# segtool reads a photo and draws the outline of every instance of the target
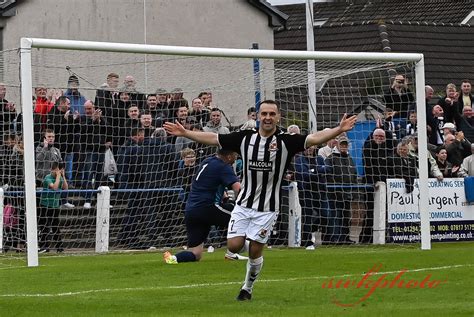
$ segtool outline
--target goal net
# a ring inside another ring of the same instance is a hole
[[[269,245],[308,246],[314,244],[340,244],[373,243],[375,235],[378,243],[420,241],[419,214],[411,220],[404,219],[405,226],[392,225],[387,217],[387,178],[398,178],[402,198],[417,196],[418,163],[415,159],[409,173],[398,165],[397,144],[403,144],[401,151],[413,149],[417,124],[407,125],[410,111],[416,112],[415,56],[407,54],[403,57],[393,55],[394,59],[347,54],[347,58],[328,56],[314,59],[314,71],[308,71],[307,59],[283,54],[275,58],[233,54],[224,57],[198,56],[210,54],[200,50],[157,51],[132,45],[121,52],[106,48],[109,43],[91,49],[75,44],[68,49],[31,48],[31,87],[33,102],[33,138],[25,139],[22,134],[22,125],[20,89],[20,59],[17,51],[2,51],[2,79],[7,92],[3,99],[15,103],[11,116],[5,115],[2,160],[15,160],[2,163],[3,201],[3,256],[25,251],[25,221],[24,176],[36,183],[37,244],[40,252],[72,252],[97,250],[97,243],[103,243],[102,250],[120,250],[181,247],[186,245],[184,208],[194,173],[204,158],[215,153],[216,149],[168,135],[162,128],[163,122],[179,120],[186,128],[223,133],[256,126],[250,119],[259,100],[274,99],[281,105],[281,133],[307,133],[336,126],[345,113],[359,116],[355,129],[328,143],[296,155],[285,176],[281,211],[270,240]],[[34,148],[34,172],[24,175],[22,146]],[[205,246],[219,247],[225,244],[225,228],[213,228]],[[398,102],[389,89],[395,84],[401,85],[408,99]],[[378,126],[383,133],[383,146],[371,147],[372,134]],[[397,230],[407,230],[403,234],[412,234],[411,239],[394,241],[393,236]],[[98,198],[99,188],[110,187],[110,199]],[[239,162],[233,167],[239,177],[241,170]]]

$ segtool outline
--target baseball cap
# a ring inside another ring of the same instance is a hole
[[[349,139],[345,136],[344,135],[339,137],[338,136],[337,141],[340,143],[344,143],[342,142],[349,143]]]
[[[167,91],[166,90],[162,88],[158,88],[156,91],[157,96],[158,95],[167,94]]]
[[[183,93],[183,89],[181,88],[175,88],[170,92],[174,94]]]
[[[443,129],[454,129],[456,128],[454,124],[450,122],[448,122],[444,124],[442,128]]]

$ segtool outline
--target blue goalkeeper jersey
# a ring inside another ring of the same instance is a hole
[[[227,164],[216,156],[211,156],[213,157],[206,158],[200,165],[192,182],[191,189],[186,205],[185,212],[189,213],[206,207],[215,205],[217,197],[222,197],[223,188],[231,186],[239,181],[231,165]]]

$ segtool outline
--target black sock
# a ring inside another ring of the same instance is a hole
[[[192,262],[196,261],[196,257],[193,252],[187,251],[182,251],[175,255],[178,263],[185,262]]]

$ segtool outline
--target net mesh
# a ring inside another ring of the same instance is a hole
[[[388,170],[388,163],[375,157],[364,157],[364,150],[377,123],[384,126],[384,94],[390,89],[395,75],[404,76],[410,90],[414,91],[414,65],[410,63],[396,63],[337,61],[315,61],[315,73],[309,84],[316,88],[315,103],[308,101],[308,73],[306,61],[260,59],[257,73],[251,59],[169,56],[39,49],[32,49],[35,138],[24,142],[33,142],[36,150],[36,176],[37,190],[43,189],[53,161],[64,163],[64,175],[69,187],[68,191],[37,194],[39,234],[39,247],[44,250],[74,251],[94,249],[96,222],[96,199],[98,186],[111,186],[110,217],[110,248],[115,250],[172,247],[186,245],[183,208],[190,183],[198,165],[206,157],[214,154],[216,149],[166,135],[161,126],[165,121],[178,119],[189,128],[225,133],[242,127],[247,121],[247,109],[254,107],[257,85],[262,99],[275,99],[280,103],[282,115],[281,126],[285,130],[291,125],[297,125],[302,133],[308,133],[310,117],[315,117],[317,130],[336,126],[344,113],[359,115],[357,127],[345,136],[349,142],[348,155],[341,155],[341,139],[297,155],[285,178],[283,208],[269,244],[283,245],[288,243],[288,199],[296,199],[289,194],[286,185],[296,182],[299,188],[299,203],[302,208],[302,246],[311,242],[334,244],[358,242],[371,243],[374,200],[373,179],[368,181],[364,164],[373,159],[386,169],[374,171],[369,177],[380,176],[384,179],[395,174]],[[2,161],[8,158],[1,173],[5,187],[4,205],[14,209],[19,219],[15,226],[4,226],[3,249],[24,251],[24,205],[22,193],[23,180],[19,75],[19,57],[17,51],[3,51],[1,77],[6,88],[6,98],[16,104],[11,116],[3,116],[4,136],[11,136],[9,142],[3,141]],[[395,118],[393,129],[386,127],[388,139],[395,138],[384,155],[392,158],[395,154],[394,144],[406,136],[406,120]],[[225,242],[225,228],[214,228],[206,245],[220,246]],[[220,120],[211,121],[211,110],[214,106],[220,109]],[[406,110],[414,105],[412,100],[402,106]]]

